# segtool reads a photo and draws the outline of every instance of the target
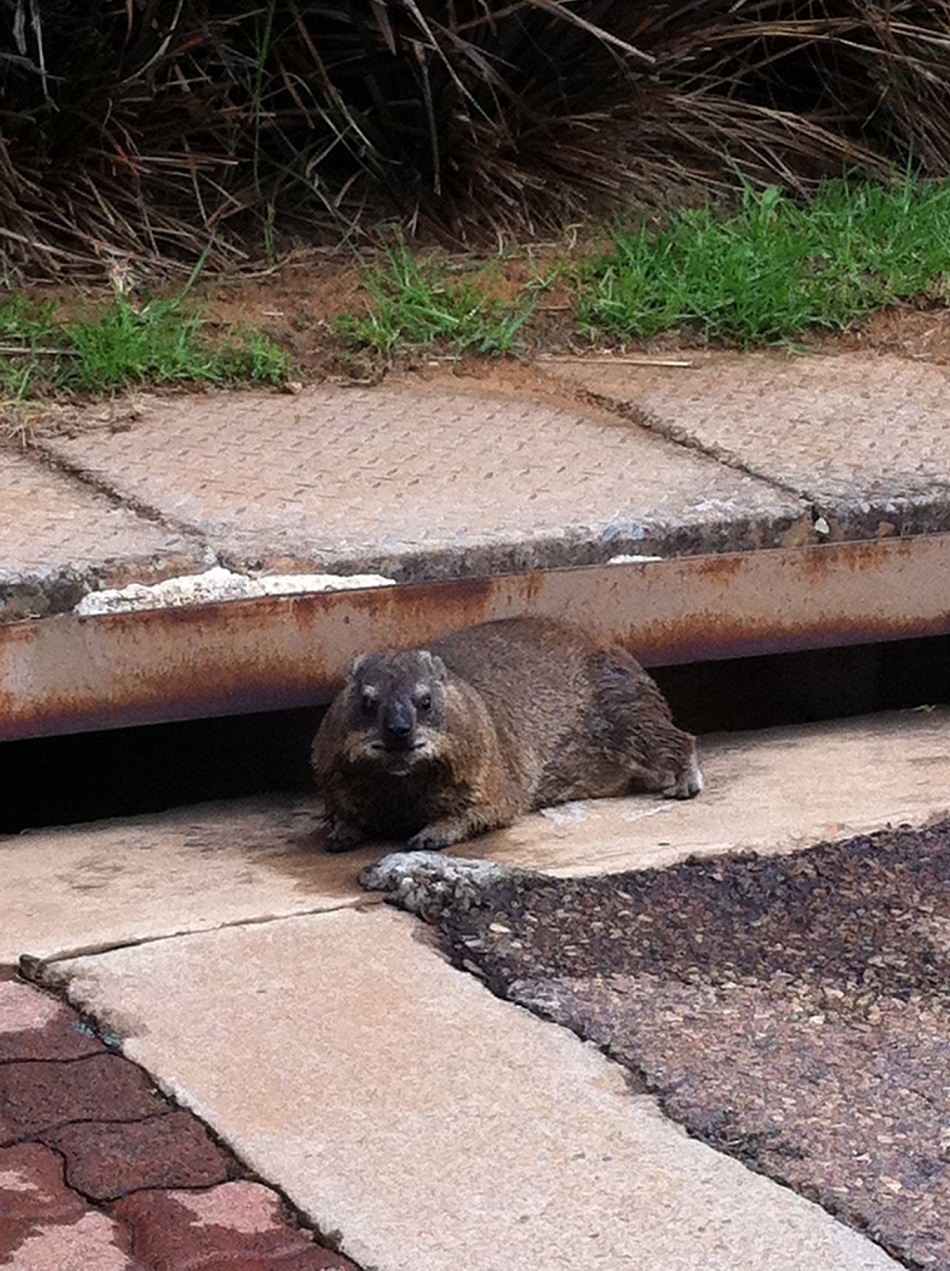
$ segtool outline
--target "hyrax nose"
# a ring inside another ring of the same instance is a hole
[[[395,702],[386,713],[384,720],[384,732],[387,740],[397,745],[409,739],[413,731],[414,723],[412,708],[408,703]]]

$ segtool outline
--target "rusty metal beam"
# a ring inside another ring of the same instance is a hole
[[[950,535],[929,536],[668,560],[238,602],[83,618],[69,615],[0,627],[0,739],[13,739],[296,706],[327,701],[351,657],[369,647],[416,647],[441,633],[486,620],[529,613],[573,619],[628,647],[650,666],[949,633],[950,629]]]

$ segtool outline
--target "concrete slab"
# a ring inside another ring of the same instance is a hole
[[[577,1038],[491,996],[475,978],[459,973],[414,937],[418,926],[404,915],[381,909],[289,919],[178,938],[54,965],[72,1000],[95,1013],[125,1037],[124,1050],[215,1127],[251,1166],[277,1185],[324,1230],[342,1232],[342,1250],[362,1264],[390,1271],[497,1271],[501,1267],[578,1267],[798,1271],[893,1269],[897,1264],[860,1235],[837,1224],[826,1212],[690,1138],[661,1116],[652,1098],[629,1094],[619,1068]]]
[[[666,866],[689,856],[719,854],[738,849],[785,853],[815,842],[904,822],[921,824],[950,807],[950,707],[802,727],[709,737],[700,744],[707,786],[700,798],[682,803],[647,795],[566,805],[519,820],[515,827],[465,843],[462,854],[567,876]],[[155,816],[0,838],[0,871],[4,884],[4,919],[0,933],[0,963],[14,963],[22,955],[40,958],[286,915],[378,902],[358,888],[358,872],[395,844],[334,856],[323,851],[317,798],[273,797],[178,810]]]
[[[593,407],[583,411],[516,396],[418,383],[367,389],[312,387],[295,396],[256,392],[144,399],[125,432],[87,426],[81,413],[71,435],[39,435],[36,442],[47,454],[94,478],[123,499],[146,505],[205,536],[229,563],[280,568],[289,561],[335,572],[377,572],[403,579],[465,576],[597,562],[623,552],[719,551],[776,545],[806,511],[798,499],[700,455],[691,454]]]
[[[886,355],[858,353],[794,356],[771,353],[691,353],[692,369],[559,361],[550,365],[556,377],[592,391],[608,405],[619,406],[660,432],[806,497],[832,522],[831,535],[873,537],[880,533],[931,533],[950,529],[950,368]]]
[[[0,963],[15,963],[21,954],[44,957],[67,951],[102,947],[238,922],[368,902],[355,881],[360,867],[379,856],[371,849],[336,858],[322,853],[314,830],[319,810],[315,800],[284,797],[205,805],[152,816],[23,834],[0,839],[0,875],[3,879],[3,922],[0,926]]]
[[[132,576],[148,583],[201,566],[202,548],[194,540],[163,527],[55,470],[38,457],[0,449],[0,508],[4,509],[0,560],[0,623],[67,611],[93,586],[122,585]]]
[[[669,866],[692,855],[709,856],[747,849],[769,854],[791,852],[819,841],[867,832],[889,824],[923,824],[950,809],[950,707],[931,710],[898,712],[849,720],[706,737],[699,744],[706,785],[701,797],[687,802],[648,797],[592,801],[549,809],[500,833],[471,841],[459,854],[528,867],[563,877]]]
[[[918,1271],[950,1268],[950,1152],[933,1148],[950,1140],[950,1085],[947,1081],[950,957],[950,819],[921,830],[904,827],[818,846],[793,856],[691,861],[667,870],[579,879],[553,879],[432,853],[395,855],[375,871],[398,888],[399,901],[431,915],[454,965],[463,965],[499,994],[603,1047],[656,1094],[664,1111],[702,1140],[818,1202]]]

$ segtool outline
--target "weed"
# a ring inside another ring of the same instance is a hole
[[[607,332],[623,339],[653,335],[662,330],[694,323],[708,336],[745,345],[792,339],[810,327],[843,328],[883,306],[917,295],[942,297],[950,270],[950,184],[930,184],[910,177],[889,186],[841,181],[823,183],[810,207],[803,208],[773,188],[758,193],[746,185],[737,211],[729,215],[710,206],[678,212],[660,231],[617,229],[612,249],[578,271],[578,324],[589,335]]]
[[[485,270],[473,277],[452,277],[445,262],[433,255],[418,261],[403,242],[388,250],[382,263],[370,268],[362,283],[371,299],[370,312],[364,316],[344,315],[334,321],[334,330],[355,346],[369,348],[388,356],[444,342],[458,354],[470,350],[487,356],[512,352],[521,329],[532,313],[535,301],[523,293],[513,306],[492,295]]]
[[[79,389],[102,394],[140,383],[208,382],[213,383],[281,383],[289,373],[288,357],[277,345],[259,333],[229,326],[213,338],[198,308],[180,298],[152,300],[137,307],[120,294],[110,304],[87,315],[58,321],[53,305],[31,304],[16,293],[0,297],[0,392],[8,401],[19,402],[39,393]]]

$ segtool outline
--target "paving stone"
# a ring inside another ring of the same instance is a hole
[[[314,1245],[307,1234],[288,1226],[279,1196],[265,1186],[245,1181],[235,1181],[201,1192],[173,1191],[148,1191],[131,1196],[112,1207],[112,1213],[131,1227],[137,1259],[149,1271],[252,1271],[256,1268],[273,1268],[280,1271],[348,1271],[354,1265],[343,1256]]]
[[[69,1222],[81,1216],[87,1208],[83,1200],[64,1184],[62,1159],[47,1147],[34,1143],[25,1143],[0,1149],[0,1230],[5,1231],[8,1223],[27,1224]]]
[[[667,1271],[826,1271],[896,1271],[896,1264],[862,1236],[838,1224],[826,1212],[692,1139],[663,1117],[651,1097],[631,1095],[618,1067],[574,1036],[492,996],[476,979],[455,970],[417,938],[420,926],[406,916],[381,907],[279,920],[160,941],[57,964],[48,969],[76,1001],[125,1031],[125,1050],[211,1123],[254,1169],[280,1187],[321,1229],[343,1232],[343,1251],[361,1264],[397,1271],[498,1271],[502,1267],[663,1268]]]
[[[601,561],[619,552],[725,550],[776,544],[806,510],[799,500],[756,479],[680,449],[593,408],[584,412],[526,398],[418,383],[365,389],[313,387],[294,397],[258,392],[149,399],[125,432],[85,429],[80,415],[73,435],[39,438],[46,452],[82,469],[123,498],[147,503],[178,523],[184,521],[233,561],[279,565],[288,559],[339,572],[378,572],[401,579],[482,574]]]
[[[0,1144],[9,1144],[73,1122],[94,1120],[125,1121],[165,1114],[169,1106],[156,1094],[148,1076],[122,1056],[106,1053],[65,1062],[24,1061],[0,1064]]]
[[[104,1046],[83,1023],[75,1012],[48,994],[18,980],[0,980],[0,1064],[17,1059],[77,1059],[84,1055],[95,1055],[104,1050]]]
[[[205,1187],[226,1181],[228,1174],[228,1161],[211,1139],[202,1123],[186,1110],[178,1110],[144,1120],[113,1124],[97,1121],[68,1125],[56,1131],[43,1133],[43,1142],[64,1154],[67,1182],[93,1201],[115,1200],[131,1191],[144,1188]]]
[[[17,980],[0,980],[0,1062],[31,1059],[58,1060],[70,1059],[103,1051],[103,1045],[81,1022],[77,1014],[48,994]]]
[[[131,1267],[127,1229],[87,1206],[84,1201],[64,1184],[62,1159],[47,1147],[32,1142],[0,1149],[0,1264],[24,1271],[110,1271]]]
[[[833,523],[832,536],[875,536],[879,533],[927,533],[950,530],[950,375],[946,367],[875,353],[793,356],[781,354],[717,352],[690,354],[693,369],[574,363],[556,363],[556,375],[592,390],[602,398],[640,412],[661,431],[807,497]]]
[[[680,801],[645,796],[569,804],[521,819],[512,828],[465,843],[464,854],[561,874],[595,873],[666,865],[692,854],[716,854],[742,847],[787,852],[820,839],[873,830],[890,821],[919,823],[947,809],[950,799],[950,709],[940,709],[704,738],[700,745],[707,785],[698,800]],[[0,839],[0,868],[4,882],[4,920],[0,929],[0,963],[25,955],[45,958],[146,938],[214,928],[226,923],[377,903],[357,886],[359,870],[388,850],[383,845],[340,855],[326,855],[318,829],[319,807],[316,799],[277,797],[186,809],[167,814],[58,830],[46,830]]]
[[[131,581],[151,582],[178,573],[192,572],[206,557],[203,545],[115,503],[78,480],[55,471],[37,457],[0,449],[0,506],[4,509],[2,558],[0,562],[0,622],[70,610],[85,592],[100,585],[119,586]]]
[[[23,954],[45,956],[262,917],[362,903],[367,899],[356,882],[359,869],[379,854],[370,849],[344,857],[326,856],[317,829],[320,811],[316,798],[275,796],[179,809],[169,813],[0,837],[0,866],[4,889],[4,919],[0,927],[0,962],[14,962]]]
[[[88,1209],[78,1220],[65,1224],[43,1224],[33,1229],[5,1248],[0,1236],[0,1252],[7,1255],[2,1265],[16,1271],[136,1271],[139,1264],[131,1258],[127,1230],[106,1216]]]

